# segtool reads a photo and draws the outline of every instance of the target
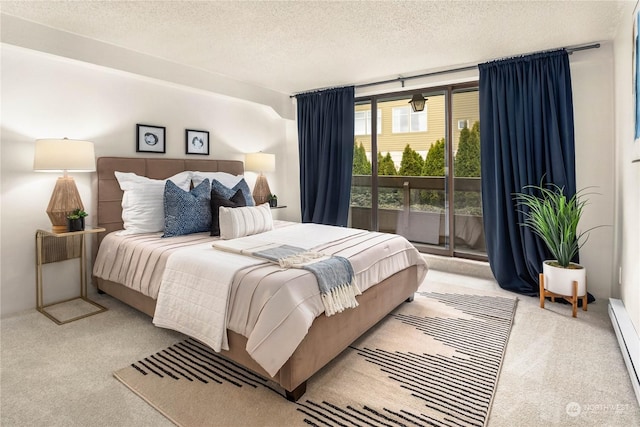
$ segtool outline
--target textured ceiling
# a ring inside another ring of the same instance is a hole
[[[323,87],[362,83],[480,62],[501,57],[566,46],[611,40],[621,19],[631,19],[628,1],[467,1],[303,2],[209,1],[201,2],[163,1],[1,1],[0,9],[3,13],[167,60],[231,77],[237,80],[285,93],[294,93]]]

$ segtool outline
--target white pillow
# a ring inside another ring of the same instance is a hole
[[[265,232],[273,229],[273,221],[270,207],[268,203],[257,206],[249,206],[245,207],[229,208],[221,206],[219,209],[219,215],[220,235],[221,239],[231,239]]]
[[[243,175],[234,175],[229,173],[223,172],[204,172],[194,171],[192,177],[194,187],[198,186],[204,179],[209,179],[210,182],[213,182],[213,180],[217,180],[222,184],[227,187],[232,188],[243,178]]]
[[[115,175],[121,188],[124,192],[122,203],[122,217],[125,229],[118,233],[122,235],[145,233],[164,231],[164,192],[166,180],[156,180],[130,173],[115,171]],[[185,171],[168,178],[180,188],[189,192],[192,172]]]

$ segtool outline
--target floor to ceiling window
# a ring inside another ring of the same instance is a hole
[[[443,255],[486,259],[482,221],[480,185],[480,150],[478,96],[477,86],[466,84],[391,94],[378,95],[356,99],[354,147],[354,162],[351,204],[351,227],[395,233],[405,236],[423,251]],[[414,112],[409,102],[415,93],[422,94],[427,100],[424,110]]]

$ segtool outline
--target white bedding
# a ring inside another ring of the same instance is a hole
[[[199,339],[218,351],[226,348],[226,328],[247,337],[247,351],[270,375],[274,375],[293,353],[308,331],[314,319],[324,311],[315,276],[306,270],[296,269],[282,270],[275,264],[259,259],[213,249],[211,238],[205,242],[194,237],[196,245],[172,251],[166,261],[166,269],[160,261],[157,265],[165,270],[159,292],[154,321],[156,325],[177,330]],[[234,244],[252,246],[257,241],[268,241],[320,251],[328,255],[338,255],[348,258],[353,266],[358,287],[363,291],[411,265],[418,266],[418,283],[424,279],[427,268],[422,256],[406,239],[396,235],[314,224],[289,224],[269,232],[234,240]],[[127,267],[123,263],[117,267],[120,276],[135,277],[136,273],[121,273]],[[98,259],[96,263],[105,272],[111,271],[102,265],[107,263]],[[117,241],[118,246],[127,247],[124,243]],[[145,265],[136,261],[135,266]]]
[[[232,281],[236,272],[242,268],[265,262],[258,259],[215,250],[207,243],[184,249],[172,255],[167,262],[159,292],[153,322],[157,326],[172,329],[186,334],[203,342],[216,351],[229,350],[226,332],[227,308]]]
[[[249,266],[269,264],[265,260],[217,249],[211,244],[203,244],[174,253],[168,260],[160,288],[153,323],[157,326],[173,329],[198,339],[217,351],[229,349],[226,335],[227,323],[227,307],[233,279],[238,271]],[[314,224],[300,224],[232,240],[237,247],[254,247],[257,243],[267,241],[273,243],[295,245],[304,249],[309,249],[351,236],[366,234],[364,230],[325,226]],[[282,346],[277,345],[269,350],[269,361],[256,360],[273,376],[296,348],[299,341],[292,348],[282,352]],[[300,322],[309,326],[315,317],[323,311],[313,306],[310,312],[314,313],[311,322],[285,316],[277,321],[285,336],[300,336]],[[317,284],[301,294],[303,303],[308,296],[318,293]],[[287,307],[283,305],[275,313],[287,313]],[[254,341],[262,342],[264,337],[259,335]],[[252,332],[247,338],[252,339]],[[308,329],[307,326],[301,340]]]

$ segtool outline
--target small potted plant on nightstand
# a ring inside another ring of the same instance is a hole
[[[277,207],[278,203],[278,200],[276,195],[274,194],[270,194],[268,198],[269,203],[270,207]]]
[[[88,214],[82,209],[79,208],[74,210],[71,214],[67,215],[68,230],[69,232],[78,231],[83,231],[85,228],[85,218]]]

